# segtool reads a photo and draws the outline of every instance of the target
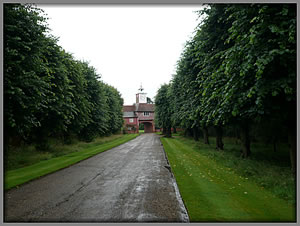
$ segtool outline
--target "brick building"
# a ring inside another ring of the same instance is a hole
[[[136,95],[136,103],[132,105],[124,105],[123,108],[124,130],[125,129],[127,133],[138,133],[139,131],[139,126],[140,124],[144,124],[144,129],[145,133],[150,133],[155,131],[154,116],[154,107],[155,105],[151,103],[147,103],[147,100],[146,93],[143,92],[143,88],[141,86],[139,90],[139,91]]]

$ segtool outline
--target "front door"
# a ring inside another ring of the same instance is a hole
[[[144,132],[147,133],[151,133],[155,131],[153,131],[153,127],[152,123],[146,122],[144,124]]]

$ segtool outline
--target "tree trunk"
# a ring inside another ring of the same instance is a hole
[[[174,125],[173,129],[173,133],[177,133],[176,127]]]
[[[240,132],[242,147],[242,155],[240,155],[244,158],[245,158],[249,157],[251,153],[250,146],[250,140],[249,131],[249,127],[248,123],[243,123],[241,126],[241,134]]]
[[[10,137],[9,136],[10,132],[9,134],[9,129],[7,129],[5,128],[3,132],[4,132],[3,139],[4,137],[4,145],[3,143],[4,149],[4,155],[7,151],[8,153],[9,147],[10,141],[9,143],[10,139],[9,139]]]
[[[46,138],[48,138],[46,130],[43,128],[38,128],[37,134],[36,137],[36,141],[35,148],[40,151],[46,151],[48,150],[50,146],[49,145],[48,139]]]
[[[190,128],[186,128],[188,129],[185,129],[185,136],[192,136],[192,130]]]
[[[204,140],[204,144],[209,144],[209,136],[207,127],[204,126],[202,129],[203,133]]]
[[[198,141],[199,140],[198,129],[197,127],[193,127],[193,137],[195,141]]]
[[[167,131],[166,127],[163,127],[163,129],[162,134],[165,135],[166,135]]]
[[[172,127],[167,127],[166,134],[167,139],[168,138],[172,137],[171,128]]]
[[[240,144],[241,136],[240,138],[240,133],[238,128],[235,128],[235,135],[236,137],[235,144]]]
[[[277,150],[276,146],[277,140],[277,136],[275,136],[277,135],[273,136],[273,151],[276,152]]]
[[[293,174],[296,174],[296,167],[297,169],[296,162],[296,148],[297,144],[296,133],[296,125],[289,125],[288,132],[288,139],[290,146],[290,153],[291,169]]]
[[[216,149],[220,150],[224,150],[224,145],[222,141],[222,139],[223,131],[221,126],[215,126],[216,136]]]

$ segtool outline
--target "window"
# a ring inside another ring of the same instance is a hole
[[[129,120],[130,123],[133,123],[134,121],[133,117],[132,119],[131,117]]]
[[[150,112],[144,112],[144,116],[149,116],[150,114]]]

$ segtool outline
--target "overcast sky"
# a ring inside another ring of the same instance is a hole
[[[58,44],[64,48],[67,52],[72,53],[75,59],[88,61],[97,71],[102,76],[102,80],[118,89],[124,100],[124,104],[133,104],[135,101],[135,96],[141,83],[148,97],[153,99],[160,85],[169,82],[176,69],[176,64],[183,49],[184,44],[192,35],[194,30],[199,22],[196,11],[200,9],[202,5],[152,6],[135,6],[73,5],[38,5],[49,17],[48,23],[51,30],[51,34],[60,38]]]

